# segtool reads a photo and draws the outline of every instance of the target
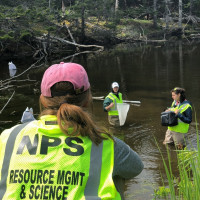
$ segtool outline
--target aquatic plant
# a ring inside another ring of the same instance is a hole
[[[163,186],[161,187],[158,188],[160,189],[155,189],[154,192],[154,196],[153,194],[154,198],[153,200],[160,199],[160,198],[164,198],[168,197],[169,193],[170,193],[170,189]]]
[[[178,165],[179,177],[177,178],[173,175],[172,170],[171,160],[168,147],[167,146],[168,162],[168,166],[162,154],[162,152],[161,154],[168,182],[168,186],[166,187],[163,183],[163,187],[158,190],[154,191],[154,197],[158,199],[158,197],[164,197],[164,199],[177,200],[199,200],[200,192],[200,146],[198,128],[196,123],[197,146],[197,148],[188,149],[186,148],[183,150],[176,150],[177,154],[177,161]],[[169,193],[169,194],[164,196],[163,194],[165,194],[165,190],[170,192]],[[157,142],[156,143],[160,152],[161,152]],[[195,121],[197,121],[196,118],[196,112],[195,115]],[[166,189],[169,188],[169,190]]]

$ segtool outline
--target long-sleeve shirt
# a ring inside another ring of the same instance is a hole
[[[105,108],[111,104],[113,102],[111,98],[110,100],[110,98],[106,97],[103,103],[103,108],[105,112],[108,112]],[[112,92],[118,99],[119,97],[118,93],[116,94]]]
[[[178,113],[177,117],[182,121],[185,123],[190,124],[192,121],[192,108],[190,107],[182,113]],[[184,104],[189,103],[191,106],[191,102],[190,102],[186,100],[184,101],[183,102],[179,104],[179,107],[183,105]],[[173,107],[175,108],[177,106],[175,103]]]

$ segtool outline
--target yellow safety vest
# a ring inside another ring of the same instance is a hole
[[[183,133],[187,133],[189,129],[189,124],[185,123],[180,119],[178,117],[178,125],[174,126],[168,127],[169,130],[176,132]],[[179,105],[174,108],[175,100],[172,104],[171,109],[173,112],[176,109],[178,109],[180,114],[181,113],[182,113],[188,109],[189,107],[192,108],[190,104],[189,103],[185,103],[185,104],[179,106]]]
[[[111,94],[110,92],[106,98],[110,98],[113,102],[114,104],[113,108],[112,106],[111,108],[108,112],[108,115],[118,115],[116,116],[120,115],[118,113],[117,107],[117,103],[123,103],[122,98],[122,94],[120,93],[118,93],[119,97],[119,100],[116,95],[114,95],[111,91]]]
[[[59,127],[56,123],[57,119],[56,116],[46,115],[36,122],[36,120],[27,124],[18,125],[10,129],[5,130],[0,137],[0,200],[18,200],[23,199],[27,200],[34,199],[63,200],[92,200],[109,199],[120,200],[121,198],[115,187],[112,177],[114,162],[114,142],[109,138],[97,146],[87,137],[77,136],[79,137],[69,137],[62,133]]]

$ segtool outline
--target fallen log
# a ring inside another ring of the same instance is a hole
[[[90,48],[98,48],[102,50],[104,50],[104,47],[103,46],[95,45],[90,45],[76,44],[78,43],[68,41],[61,38],[55,37],[50,37],[51,39],[55,39],[61,42],[68,44],[73,45],[77,47]]]
[[[103,51],[104,50],[104,46],[94,45],[87,45],[79,44],[74,41],[72,42],[55,36],[49,36],[49,38],[53,41],[59,41],[66,44],[73,45],[77,47],[88,48],[97,48]],[[45,39],[43,37],[41,38],[42,37],[37,37],[36,39],[41,41],[42,43]],[[45,35],[44,35],[45,37],[47,36]]]

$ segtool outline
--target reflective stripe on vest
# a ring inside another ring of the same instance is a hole
[[[86,185],[84,193],[86,198],[84,199],[89,200],[99,200],[102,198],[98,197],[98,191],[100,180],[102,160],[102,153],[103,143],[101,143],[98,147],[98,149],[96,145],[92,144],[91,155],[90,164],[89,175],[89,177]],[[95,176],[93,174],[97,175]],[[93,175],[93,176],[90,176],[91,175]]]
[[[169,130],[181,133],[187,133],[189,129],[189,124],[185,123],[180,119],[178,117],[178,125],[170,127],[168,127]],[[180,107],[178,106],[174,108],[171,108],[172,112],[173,111],[176,109],[178,109],[181,114],[187,110],[188,108],[192,108],[190,104],[188,103],[181,105]],[[172,106],[174,105],[172,102]]]
[[[118,92],[119,98],[118,100],[117,96],[112,93],[111,94],[110,92],[106,98],[108,97],[109,98],[113,101],[114,105],[113,107],[110,107],[112,108],[108,111],[108,115],[118,115],[117,104],[118,103],[123,103],[122,99],[122,95],[123,94],[119,93]]]
[[[8,171],[10,163],[10,161],[12,154],[15,142],[15,140],[20,131],[29,123],[24,123],[14,128],[10,134],[10,135],[7,142],[4,155],[3,163],[1,171],[0,189],[0,199],[2,200],[5,193],[7,189],[7,183],[6,185],[8,175]]]
[[[7,158],[0,158],[0,162],[1,164],[1,159],[8,160],[3,165],[0,189],[1,200],[6,200],[11,199],[15,200],[22,199],[43,199],[56,200],[61,199],[92,200],[111,199],[120,200],[121,198],[115,187],[114,183],[112,179],[112,175],[114,164],[114,143],[111,139],[103,140],[103,142],[97,146],[87,137],[66,137],[60,130],[57,125],[45,125],[41,120],[32,122],[24,129],[13,136],[11,131],[7,144],[3,144],[3,148],[10,150],[5,150],[5,157],[9,153],[11,154]],[[12,136],[13,137],[12,142],[8,142]],[[11,144],[14,148],[9,148]]]

